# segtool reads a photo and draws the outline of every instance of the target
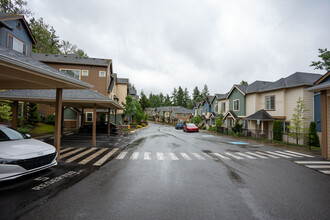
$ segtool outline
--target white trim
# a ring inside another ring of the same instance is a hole
[[[106,77],[106,71],[99,71],[99,77]],[[104,73],[104,76],[101,75],[101,73]]]
[[[63,68],[58,69],[61,71],[64,70],[78,71],[79,71],[79,80],[81,80],[81,70],[79,69],[73,69]],[[74,79],[76,79],[75,77]]]
[[[93,122],[93,112],[86,112],[85,118],[86,116],[85,120],[86,118],[86,122]],[[87,116],[89,113],[92,114],[92,120],[90,121],[88,121],[88,117]]]
[[[233,111],[237,112],[240,111],[240,99],[234,99],[233,102]],[[234,102],[237,101],[238,101],[238,110],[235,110],[235,106]]]
[[[83,70],[81,72],[81,76],[90,76],[89,75],[89,70]],[[84,71],[88,72],[87,73],[86,75],[84,73]]]

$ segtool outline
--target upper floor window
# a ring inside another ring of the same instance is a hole
[[[186,113],[183,113],[182,116],[185,117],[186,115]]]
[[[275,110],[275,96],[266,96],[265,99],[266,106],[265,107],[266,110]]]
[[[87,112],[86,115],[86,122],[93,122],[93,113],[91,112]]]
[[[223,114],[226,110],[226,103],[224,101],[221,105],[221,112],[223,112]]]
[[[68,69],[61,69],[59,70],[71,76],[76,79],[80,79],[80,70]]]
[[[27,55],[28,49],[28,48],[27,44],[24,43],[13,36],[12,35],[8,35],[8,48],[9,48],[16,51],[25,54],[23,55]]]
[[[99,71],[99,77],[106,77],[106,72],[104,71]]]
[[[240,109],[240,100],[238,99],[234,100],[233,101],[233,110],[235,111],[239,111]]]
[[[215,105],[214,110],[214,112],[218,112],[218,105]]]
[[[88,76],[89,75],[89,71],[87,70],[82,70],[82,76]]]

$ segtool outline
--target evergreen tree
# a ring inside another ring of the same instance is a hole
[[[178,105],[177,98],[177,94],[178,92],[176,88],[175,87],[172,93],[171,100],[172,98],[172,104],[173,106],[177,106]]]
[[[278,121],[274,121],[273,124],[273,140],[280,141],[284,140],[283,139],[283,126],[282,122]]]
[[[248,86],[248,82],[243,80],[240,82],[240,85],[243,85]]]
[[[180,87],[182,86],[179,86],[177,94],[177,104],[174,106],[183,106],[184,102],[183,104],[184,100],[184,92],[182,88]]]
[[[26,120],[28,124],[34,125],[38,123],[39,121],[40,123],[40,117],[37,111],[38,111],[38,105],[34,103],[28,103],[27,108],[27,118]]]
[[[0,121],[3,122],[7,122],[11,120],[12,109],[9,102],[7,101],[0,100]]]
[[[27,2],[22,0],[1,0],[0,3],[0,12],[3,13],[12,14],[16,14],[28,16],[32,15],[31,11],[23,7],[27,6]]]
[[[164,101],[165,97],[164,96],[161,92],[159,95],[159,106],[163,106],[164,105]]]
[[[166,95],[164,103],[164,106],[171,106],[171,99],[169,95],[167,93]]]
[[[193,98],[194,104],[196,102],[200,102],[201,101],[200,97],[201,95],[199,90],[197,86],[196,86],[193,91]]]
[[[144,94],[143,89],[140,94],[140,98],[141,96],[139,103],[140,101],[140,104],[144,112],[145,109],[150,107],[150,103],[148,98],[146,98],[148,97]]]
[[[311,122],[310,124],[308,136],[308,146],[313,147],[318,147],[318,148],[320,147],[320,143],[316,128],[316,124],[315,122]]]
[[[190,107],[191,103],[191,100],[189,94],[189,92],[187,88],[185,88],[184,93],[183,100],[183,104],[182,106],[186,108],[192,108]]]
[[[210,95],[209,92],[207,85],[205,83],[201,96],[202,96],[202,100],[209,96]]]

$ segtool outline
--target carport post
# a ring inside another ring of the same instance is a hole
[[[115,110],[115,124],[117,124],[117,110]]]
[[[92,147],[96,147],[96,126],[97,114],[96,116],[97,112],[96,111],[97,105],[98,104],[94,103],[93,114],[93,124],[92,129],[93,127],[92,132],[93,132],[92,137]]]
[[[81,126],[85,125],[84,124],[84,110],[82,107],[81,114]]]
[[[108,137],[110,137],[110,113],[111,109],[109,107],[108,112],[108,127],[107,130],[108,128],[107,134],[108,132]]]
[[[14,101],[13,103],[12,110],[12,128],[17,129],[18,125],[18,101]]]
[[[57,160],[58,162],[60,158],[60,154],[61,136],[61,130],[62,112],[62,95],[63,89],[61,88],[57,88],[56,91],[56,95],[55,114],[55,123],[54,142],[54,146],[56,149],[58,154],[57,155]]]

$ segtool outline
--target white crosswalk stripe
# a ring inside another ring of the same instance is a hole
[[[78,148],[78,149],[71,151],[61,155],[60,158],[61,159],[65,158],[81,151],[84,150],[89,149],[87,148]]]
[[[230,160],[230,158],[222,155],[218,153],[212,153],[215,155],[223,159]]]
[[[269,154],[267,154],[263,152],[258,151],[257,153],[256,151],[256,153],[269,157],[276,159],[280,158],[279,157]]]
[[[130,160],[134,160],[138,159],[139,153],[140,152],[133,152],[132,157],[131,155]]]
[[[292,158],[292,157],[277,153],[270,151],[265,151],[269,154],[272,154],[280,157],[287,158]]]
[[[124,151],[122,152],[118,155],[116,159],[122,160],[123,159],[124,159],[128,152]]]
[[[192,158],[188,156],[189,155],[185,153],[181,153],[182,157],[186,160],[192,160]]]
[[[266,159],[267,159],[267,157],[260,155],[257,154],[252,152],[245,152],[248,154],[259,158]]]
[[[203,157],[196,153],[191,153],[199,160],[205,160]]]
[[[287,150],[284,152],[286,152],[299,155],[306,157],[314,158],[314,156],[309,155],[301,153],[291,151]]]
[[[173,160],[179,160],[179,158],[174,154],[176,153],[169,153],[169,155],[172,161]]]
[[[204,153],[206,152],[202,153],[209,158],[213,160],[219,161],[219,158],[215,157],[214,156],[209,154],[210,153]]]
[[[227,155],[232,157],[236,159],[240,159],[238,160],[245,159],[241,157],[233,154],[231,153],[227,153],[229,152],[225,153]]]
[[[150,156],[151,152],[145,152],[144,156],[144,160],[151,160]]]
[[[281,151],[275,151],[275,152],[286,155],[294,157],[299,157],[300,158],[304,156],[302,156],[293,154]]]
[[[246,154],[240,152],[236,153],[238,154],[249,159],[256,159],[256,158]]]
[[[72,147],[66,147],[68,148],[64,148],[60,150],[60,152],[61,154],[73,149],[75,148]]]
[[[311,169],[314,169],[324,174],[330,175],[330,161],[293,161],[296,163],[304,166]]]
[[[99,160],[92,165],[96,166],[100,166],[106,162],[107,160],[119,150],[119,148],[115,148],[112,150],[104,156]]]
[[[160,160],[164,160],[164,154],[160,152],[157,152],[157,159]]]

